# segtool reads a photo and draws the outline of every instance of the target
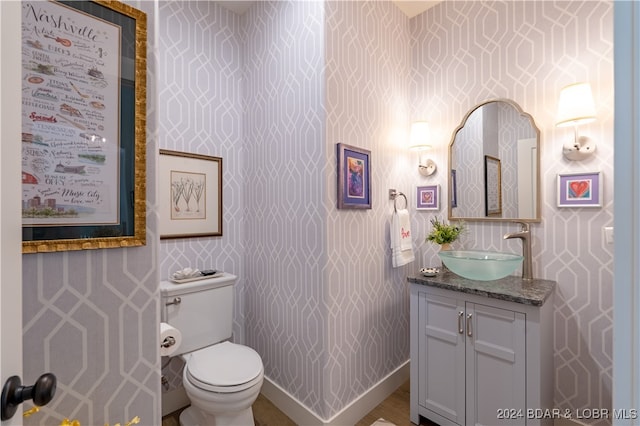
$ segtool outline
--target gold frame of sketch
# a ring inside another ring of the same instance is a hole
[[[146,244],[146,74],[147,26],[147,18],[145,13],[119,1],[113,0],[92,0],[92,2],[135,20],[135,75],[134,152],[128,155],[132,162],[134,180],[133,187],[133,220],[134,226],[132,235],[108,237],[104,236],[98,237],[79,238],[75,237],[56,239],[29,240],[25,241],[23,236],[22,253],[54,252],[63,251],[141,246]],[[127,196],[120,193],[120,197]]]

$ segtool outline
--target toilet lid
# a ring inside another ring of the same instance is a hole
[[[249,347],[228,342],[227,341],[192,352],[187,364],[188,373],[194,385],[203,388],[211,389],[221,387],[235,387],[253,381],[260,376],[263,370],[262,360],[257,352]]]

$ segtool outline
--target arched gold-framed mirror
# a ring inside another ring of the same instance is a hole
[[[483,102],[473,107],[463,118],[460,125],[454,130],[449,146],[449,175],[448,180],[449,195],[448,216],[449,220],[479,221],[506,221],[541,222],[540,191],[540,132],[532,116],[524,111],[516,102],[508,99],[495,99]]]

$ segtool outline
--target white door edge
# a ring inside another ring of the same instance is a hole
[[[22,307],[21,198],[21,51],[21,1],[0,1],[0,76],[0,337],[0,385],[4,385],[8,377],[15,375],[22,377]],[[22,425],[22,411],[20,407],[13,418],[2,422],[2,426],[15,425]]]
[[[616,229],[614,244],[614,275],[613,356],[613,410],[640,410],[640,311],[640,272],[637,260],[640,252],[640,157],[640,74],[640,3],[616,1],[614,5],[614,82],[615,86],[614,163],[614,225]],[[613,425],[637,425],[637,418],[614,419]]]

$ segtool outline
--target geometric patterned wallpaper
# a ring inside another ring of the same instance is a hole
[[[220,155],[224,158],[224,238],[160,241],[160,278],[191,261],[197,268],[215,261],[215,267],[236,273],[240,278],[235,307],[238,337],[261,354],[267,376],[322,418],[329,418],[408,359],[408,298],[406,277],[409,267],[391,270],[388,229],[392,204],[387,200],[387,187],[396,187],[410,195],[409,177],[401,160],[409,156],[401,145],[408,124],[409,40],[408,18],[390,2],[276,2],[258,2],[239,18],[212,3],[194,2],[160,3],[160,147]],[[335,189],[335,143],[344,142],[372,150],[373,209],[366,211],[337,211]],[[172,377],[171,386],[179,386],[180,363],[172,363],[163,373]],[[191,105],[205,105],[205,113],[176,115]],[[197,77],[207,76],[211,83],[202,89]],[[229,156],[238,163],[226,162]]]
[[[246,278],[243,269],[246,232],[243,224],[244,210],[243,186],[245,166],[242,123],[242,70],[240,17],[214,2],[204,1],[161,1],[158,8],[158,148],[222,157],[223,183],[223,236],[159,240],[158,264],[160,279],[165,281],[175,271],[186,267],[222,270],[237,275],[233,330],[235,342],[244,342],[244,298]],[[176,356],[162,372],[169,381],[168,391],[181,386],[183,362]]]
[[[416,262],[400,268],[392,268],[390,244],[390,225],[393,205],[388,196],[388,189],[393,188],[406,194],[413,219],[418,219],[413,194],[418,162],[408,152],[410,57],[409,19],[392,2],[371,2],[333,1],[326,4],[326,135],[324,148],[326,160],[325,213],[327,220],[327,260],[325,277],[328,335],[326,373],[329,379],[324,397],[328,406],[326,416],[332,415],[365,392],[409,359],[409,319],[407,275],[416,269]],[[336,209],[336,142],[354,145],[371,151],[371,187],[372,209],[363,211]],[[424,237],[414,233],[414,247]]]
[[[330,417],[408,359],[408,317],[407,268],[391,270],[388,230],[391,205],[385,194],[390,184],[411,193],[405,167],[395,160],[407,155],[393,138],[407,127],[409,66],[408,19],[393,4],[385,2],[258,2],[239,18],[210,2],[160,3],[159,20],[161,30],[159,82],[160,147],[219,155],[224,158],[224,238],[165,241],[160,242],[160,277],[189,262],[198,268],[215,261],[215,267],[236,273],[240,278],[236,301],[236,328],[246,344],[255,348],[262,356],[267,376],[324,419]],[[372,211],[337,211],[335,193],[335,142],[344,142],[374,150],[372,183],[374,204]],[[162,372],[171,377],[171,387],[179,385],[180,363],[173,362]],[[205,113],[177,115],[192,105],[205,105]],[[203,89],[197,77],[211,80]]]
[[[153,3],[145,1],[126,1],[129,5],[147,13],[147,142],[146,245],[139,247],[29,254],[23,256],[23,384],[31,385],[43,372],[53,372],[58,380],[55,398],[38,413],[24,420],[25,425],[58,425],[64,418],[77,419],[84,425],[122,424],[139,415],[142,425],[157,425],[161,423],[160,362],[158,351],[159,294],[156,261],[157,254],[155,196],[156,107],[155,85],[154,12]],[[32,407],[30,401],[23,406]]]
[[[541,131],[541,178],[542,222],[532,225],[534,276],[557,281],[554,315],[555,339],[555,405],[560,409],[611,408],[612,366],[612,326],[613,246],[604,243],[602,227],[613,225],[613,2],[546,1],[486,2],[445,1],[411,20],[412,54],[411,106],[413,115],[431,122],[440,144],[433,156],[439,164],[446,164],[447,147],[453,129],[457,127],[467,111],[486,99],[505,98],[512,99],[534,118]],[[593,137],[598,145],[594,157],[581,162],[571,162],[563,158],[561,151],[563,142],[572,136],[572,130],[555,127],[555,115],[559,90],[564,86],[579,81],[591,82],[597,109],[597,121],[580,128],[581,133]],[[603,171],[603,208],[557,208],[556,203],[556,174],[562,172]],[[501,239],[503,234],[517,228],[514,224],[469,223],[469,231],[459,245],[468,248],[482,248],[520,252],[520,242]],[[423,253],[424,263],[438,262],[433,247]],[[428,228],[428,221],[418,223],[417,229],[423,236]],[[446,188],[446,174],[438,174],[436,180]]]
[[[243,15],[245,35],[244,54],[244,75],[245,119],[243,127],[245,140],[244,197],[246,205],[251,206],[245,215],[246,245],[245,277],[246,281],[246,343],[261,353],[267,377],[285,389],[299,401],[318,414],[325,415],[324,400],[328,335],[326,323],[326,290],[323,278],[327,254],[325,206],[323,198],[326,161],[324,150],[323,69],[324,56],[323,27],[324,5],[320,2],[273,2],[258,2]]]
[[[41,371],[55,371],[59,380],[56,399],[24,424],[52,424],[68,416],[93,424],[123,422],[138,414],[145,424],[160,424],[160,362],[157,349],[158,281],[184,266],[219,268],[237,275],[233,339],[256,348],[263,358],[266,375],[323,419],[328,419],[409,358],[407,275],[438,261],[434,245],[422,243],[432,217],[446,215],[447,144],[465,113],[485,99],[510,98],[533,116],[541,131],[542,223],[532,225],[535,276],[558,281],[554,318],[555,328],[556,405],[561,408],[610,408],[611,402],[613,247],[604,244],[601,228],[613,222],[613,2],[444,2],[410,20],[390,2],[257,2],[241,17],[209,1],[127,1],[131,5],[148,13],[147,246],[136,248],[26,255],[23,259],[24,305],[24,383],[32,383]],[[158,147],[223,157],[223,237],[158,240],[155,192],[156,158]],[[563,160],[560,145],[572,132],[554,127],[557,94],[562,86],[583,79],[592,83],[599,119],[582,129],[599,142],[595,157],[577,164]],[[371,150],[372,210],[336,210],[335,145],[338,141]],[[560,209],[555,206],[555,177],[558,172],[602,170],[604,178],[604,208],[595,209]],[[390,267],[389,228],[393,204],[388,198],[389,187],[408,194],[416,262],[400,268]],[[428,119],[438,143],[429,154],[439,164],[436,174],[426,179],[416,172],[417,158],[405,149],[410,120]],[[459,245],[520,252],[520,242],[501,239],[515,224],[472,224]],[[441,184],[442,195],[440,212],[415,211],[414,188],[420,184]],[[179,386],[179,365],[171,364],[163,373],[173,373],[171,386]]]

